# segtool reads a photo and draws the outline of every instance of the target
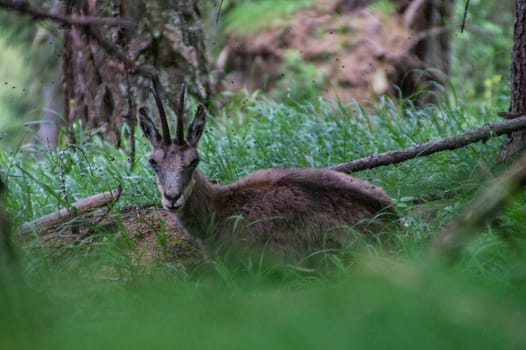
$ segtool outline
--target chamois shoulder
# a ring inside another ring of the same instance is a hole
[[[237,182],[224,186],[227,189],[237,191],[247,191],[276,186],[292,186],[297,187],[309,192],[316,193],[336,191],[339,192],[346,191],[357,197],[376,202],[383,207],[387,207],[393,204],[392,200],[388,194],[381,188],[373,185],[366,181],[343,173],[328,169],[306,168],[273,168],[267,169],[259,170],[238,180]]]

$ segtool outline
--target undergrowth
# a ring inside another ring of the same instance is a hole
[[[7,349],[127,348],[132,347],[174,348],[319,348],[323,346],[373,348],[512,348],[526,345],[522,330],[526,321],[524,247],[525,195],[516,195],[494,224],[486,226],[453,266],[443,266],[426,258],[426,249],[434,237],[506,166],[495,161],[502,139],[497,137],[489,142],[354,174],[385,188],[394,200],[407,225],[393,231],[388,242],[365,242],[353,250],[318,255],[318,267],[283,264],[262,253],[241,258],[226,248],[203,266],[189,267],[169,260],[137,265],[130,252],[125,232],[103,232],[97,244],[63,248],[65,254],[58,254],[37,239],[20,243],[20,281],[0,287],[3,294],[11,287],[10,298],[0,298],[4,314],[0,318],[0,343]],[[239,104],[210,117],[207,130],[200,143],[201,169],[208,177],[227,183],[263,167],[325,167],[380,152],[408,147],[422,142],[456,134],[495,120],[494,105],[465,106],[452,99],[437,107],[417,108],[406,101],[381,100],[374,108],[365,109],[357,105],[316,100],[300,105],[273,102],[258,96],[245,95]],[[150,204],[159,202],[154,176],[147,163],[148,144],[138,132],[134,166],[130,164],[129,144],[117,149],[94,135],[87,136],[77,124],[79,145],[63,145],[53,152],[33,143],[10,152],[0,151],[1,176],[7,184],[7,209],[15,226],[48,213],[84,197],[123,185],[123,195],[112,211],[115,217],[124,205]],[[446,191],[448,196],[435,200],[424,198]]]
[[[291,15],[299,10],[312,4],[313,0],[293,0],[285,2],[277,0],[258,0],[258,1],[242,3],[236,5],[226,14],[224,19],[225,23],[225,32],[241,36],[246,35],[281,24]],[[229,6],[225,3],[225,7]]]

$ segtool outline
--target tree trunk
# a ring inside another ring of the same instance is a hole
[[[446,85],[450,69],[450,57],[451,53],[450,36],[450,23],[454,10],[455,0],[391,0],[397,5],[399,13],[403,14],[403,23],[406,28],[418,34],[426,33],[410,51],[410,54],[420,62],[421,71],[403,69],[403,64],[410,63],[407,67],[414,67],[415,63],[409,60],[400,62],[401,66],[397,71],[403,73],[398,79],[398,84],[401,89],[403,96],[408,97],[421,90],[423,83],[426,91],[431,91],[431,94],[418,94],[417,99],[421,102],[431,102],[435,100],[435,95],[438,91],[431,83],[437,83],[442,86]]]
[[[517,116],[526,111],[526,30],[526,3],[522,0],[515,0],[515,12],[516,18],[514,26],[513,46],[511,68],[511,95],[509,111],[509,116]],[[526,131],[519,131],[510,134],[508,138],[502,146],[500,154],[500,158],[508,158],[526,149]]]
[[[175,89],[185,80],[189,92],[205,103],[210,95],[206,54],[200,20],[200,13],[196,0],[189,1],[163,0],[143,2],[132,2],[120,0],[105,2],[97,0],[72,1],[66,10],[68,15],[114,16],[123,16],[132,18],[138,25],[137,29],[132,33],[122,28],[91,27],[91,29],[124,52],[130,60],[148,64],[156,68],[166,92],[175,95]],[[64,40],[63,66],[65,105],[65,118],[69,124],[77,120],[82,120],[84,128],[98,131],[108,140],[117,145],[121,144],[121,132],[123,125],[129,125],[133,134],[136,106],[149,100],[148,88],[151,82],[145,77],[130,75],[122,61],[107,52],[85,27],[72,26],[65,29]]]

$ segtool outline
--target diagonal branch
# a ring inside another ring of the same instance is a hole
[[[508,201],[518,189],[526,184],[526,153],[524,153],[505,173],[498,178],[467,207],[459,217],[442,230],[431,245],[429,253],[436,254],[453,259],[457,257],[462,248],[482,231],[480,228],[491,219],[498,215]]]
[[[43,9],[31,5],[25,1],[15,0],[0,0],[0,8],[4,8],[20,12],[20,13],[32,16],[35,20],[46,19],[65,24],[81,26],[100,25],[118,26],[129,29],[135,28],[136,24],[130,20],[119,18],[108,18],[88,16],[68,16],[56,13],[51,13]]]
[[[506,134],[516,131],[526,129],[526,115],[514,119],[485,125],[481,127],[458,135],[417,145],[406,149],[390,151],[351,161],[333,166],[331,169],[342,172],[347,173],[400,163],[407,160],[428,155],[445,150],[453,150],[464,147],[472,143],[488,140],[489,138]]]

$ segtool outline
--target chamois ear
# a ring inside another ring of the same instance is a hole
[[[187,136],[187,142],[191,145],[195,147],[197,144],[204,130],[206,122],[206,109],[203,104],[199,104],[197,110],[195,114],[194,119],[188,129]]]
[[[145,136],[149,141],[153,147],[155,147],[161,144],[162,139],[161,135],[151,119],[148,115],[145,107],[140,107],[138,111],[138,117],[141,128]]]

